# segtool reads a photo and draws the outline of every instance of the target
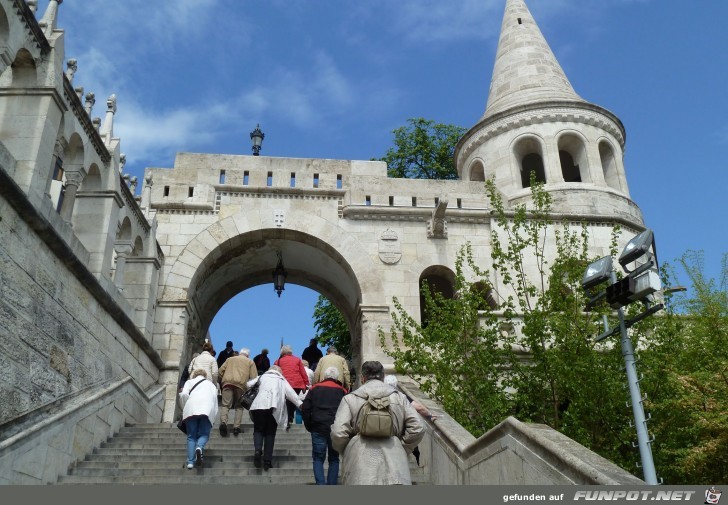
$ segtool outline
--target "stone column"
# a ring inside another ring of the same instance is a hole
[[[393,360],[384,353],[380,344],[379,333],[379,329],[382,328],[388,337],[390,332],[391,320],[389,312],[390,308],[386,305],[368,305],[366,306],[360,306],[358,321],[360,339],[358,349],[352,349],[352,356],[357,373],[357,376],[362,363],[366,361],[375,360],[382,362],[386,369],[392,370]]]
[[[142,194],[140,206],[145,212],[145,216],[149,217],[148,210],[150,206],[151,194],[152,187],[153,183],[153,178],[151,174],[148,174],[144,180],[145,183],[142,190]]]
[[[604,174],[601,162],[601,158],[598,147],[598,144],[594,143],[588,143],[585,148],[589,174],[591,178],[591,183],[600,186],[607,186],[604,176]]]
[[[549,137],[545,139],[544,154],[543,158],[546,183],[555,184],[564,183],[558,147],[553,137]]]
[[[65,222],[70,223],[76,198],[77,191],[84,178],[84,174],[81,170],[65,171],[66,183],[64,197],[60,213],[61,217]]]
[[[124,275],[126,267],[126,261],[128,256],[132,251],[132,245],[130,240],[126,240],[122,241],[117,241],[114,246],[117,257],[116,258],[116,264],[114,276],[114,282],[117,287],[122,288],[124,284]]]

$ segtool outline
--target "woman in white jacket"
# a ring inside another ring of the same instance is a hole
[[[279,366],[274,365],[258,378],[248,381],[247,386],[252,387],[259,379],[260,381],[258,393],[251,406],[250,413],[254,426],[254,463],[256,468],[261,468],[261,460],[265,471],[272,467],[272,456],[276,433],[278,428],[284,428],[287,423],[287,413],[286,398],[299,408],[302,402],[299,396],[288,383],[284,377]]]
[[[209,341],[205,341],[202,347],[202,352],[192,360],[188,368],[190,375],[195,370],[200,369],[205,370],[207,379],[216,384],[218,380],[218,367],[216,359],[212,354],[213,350],[213,346]]]
[[[182,417],[185,422],[187,433],[187,469],[192,469],[195,463],[202,467],[204,450],[209,438],[213,423],[216,418],[218,409],[217,394],[217,388],[211,381],[206,380],[207,374],[202,368],[192,372],[191,379],[187,381],[179,395],[180,401],[184,407]]]

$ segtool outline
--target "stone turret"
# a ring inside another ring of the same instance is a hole
[[[642,224],[641,212],[630,199],[623,164],[625,130],[620,120],[611,112],[582,98],[576,93],[523,0],[507,0],[485,112],[478,123],[465,134],[456,147],[455,157],[459,176],[465,180],[478,181],[494,178],[498,188],[511,204],[530,198],[530,178],[543,183],[554,198],[554,211],[572,215],[597,215],[618,217],[629,223]]]

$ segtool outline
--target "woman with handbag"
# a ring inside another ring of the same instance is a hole
[[[277,429],[285,427],[288,419],[286,401],[290,401],[296,408],[301,406],[302,400],[285,379],[279,366],[275,365],[257,378],[248,381],[247,386],[251,389],[258,384],[258,392],[250,407],[250,414],[254,427],[254,464],[256,468],[260,468],[262,464],[265,471],[272,467],[272,460],[273,450]]]
[[[216,385],[207,379],[207,371],[200,369],[192,371],[191,377],[185,384],[179,395],[183,408],[182,420],[187,436],[187,456],[186,469],[192,469],[195,464],[202,467],[205,446],[208,442],[213,423],[217,415],[218,407]]]

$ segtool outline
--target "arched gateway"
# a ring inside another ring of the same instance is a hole
[[[379,343],[378,327],[387,328],[392,297],[396,296],[414,313],[419,313],[419,285],[422,274],[434,268],[452,268],[458,249],[469,240],[480,257],[485,255],[489,235],[487,206],[482,183],[463,181],[426,181],[387,179],[385,163],[377,162],[300,159],[180,153],[173,169],[147,169],[141,203],[157,223],[156,236],[164,257],[152,340],[155,347],[172,367],[167,378],[170,390],[163,417],[172,420],[175,404],[172,390],[179,367],[189,362],[191,353],[198,350],[215,314],[229,299],[247,288],[269,282],[280,255],[288,273],[287,282],[306,286],[328,297],[342,312],[351,330],[354,364],[373,358],[392,365]],[[446,219],[438,218],[438,209],[445,210],[447,197],[455,200],[455,208],[447,208]],[[245,339],[243,311],[240,338]]]

